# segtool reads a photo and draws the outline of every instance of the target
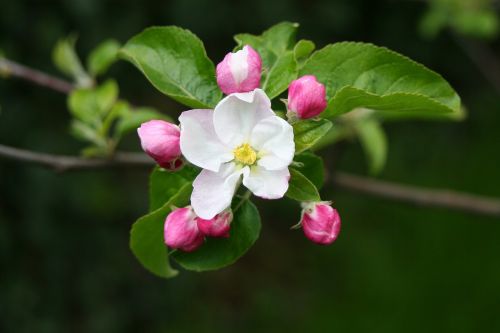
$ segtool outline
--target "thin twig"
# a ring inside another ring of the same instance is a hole
[[[439,207],[483,215],[500,217],[500,200],[498,199],[449,190],[439,189],[427,189],[414,186],[403,185],[389,182],[372,179],[341,172],[338,172],[334,175],[333,182],[336,185],[346,189],[388,199],[430,207]]]
[[[140,153],[127,153],[117,152],[113,157],[108,159],[100,158],[88,158],[42,153],[0,145],[0,157],[44,166],[60,172],[65,171],[69,171],[83,169],[92,169],[116,167],[136,167],[153,166],[153,161],[144,154]]]
[[[439,207],[483,215],[500,217],[500,200],[492,198],[449,190],[427,189],[414,186],[403,185],[340,172],[336,172],[332,180],[335,185],[348,190],[403,202],[430,207]],[[151,167],[154,162],[143,153],[117,153],[112,159],[88,159],[79,157],[56,155],[41,153],[0,145],[0,157],[44,166],[59,171],[68,171],[118,167]],[[242,202],[247,198],[243,197]]]
[[[47,74],[20,64],[2,57],[0,57],[0,74],[7,76],[11,76],[23,79],[41,86],[63,93],[67,94],[71,92],[74,88],[73,84],[67,81]]]
[[[234,213],[242,206],[244,202],[245,202],[251,197],[252,193],[251,191],[247,190],[233,210]]]

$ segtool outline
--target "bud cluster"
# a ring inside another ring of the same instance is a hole
[[[188,206],[181,208],[175,208],[167,217],[164,226],[164,240],[166,245],[173,249],[178,249],[187,252],[191,252],[199,248],[204,242],[205,237],[229,237],[230,228],[233,217],[232,211],[228,209],[217,215],[213,219],[207,220],[197,217],[192,208]]]

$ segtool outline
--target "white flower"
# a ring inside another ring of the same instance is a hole
[[[189,162],[203,169],[194,181],[191,204],[196,214],[204,219],[210,219],[230,206],[234,194],[243,175],[243,185],[257,196],[268,199],[279,199],[287,192],[290,175],[288,168],[293,159],[295,149],[292,126],[276,115],[271,109],[271,101],[260,88],[250,92],[231,94],[218,103],[213,111],[206,109],[196,109],[183,112],[179,118],[181,128],[180,145],[182,153]]]

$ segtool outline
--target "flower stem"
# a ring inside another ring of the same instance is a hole
[[[250,192],[252,191],[247,190],[243,196],[241,196],[241,200],[238,203],[233,210],[233,212],[236,212],[242,205],[242,204],[250,198],[252,193]]]

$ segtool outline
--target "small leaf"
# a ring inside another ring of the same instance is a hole
[[[371,174],[378,174],[384,167],[387,157],[387,139],[384,131],[379,122],[374,119],[369,118],[361,120],[355,124],[355,126],[359,139],[367,157],[369,164],[369,169]]]
[[[115,40],[111,39],[105,41],[100,44],[92,51],[87,59],[87,68],[89,72],[92,76],[97,76],[102,74],[106,72],[109,67],[117,60],[118,52],[120,48],[120,44]]]
[[[299,25],[298,23],[286,22],[286,21],[277,24],[264,31],[262,35],[262,39],[269,49],[275,54],[279,55],[287,50],[291,50],[295,43],[295,38]]]
[[[294,200],[303,202],[306,201],[320,201],[320,196],[318,191],[315,185],[300,172],[294,168],[290,168],[290,172],[291,176],[289,184],[289,188],[286,194],[286,196]]]
[[[74,116],[84,122],[98,127],[102,119],[110,111],[118,96],[118,86],[114,80],[109,80],[100,86],[95,88],[87,88],[77,89],[71,92],[68,101],[68,105],[69,109]]]
[[[87,87],[92,84],[92,80],[85,71],[75,50],[75,46],[77,38],[73,35],[63,39],[60,39],[56,44],[53,50],[52,57],[54,63],[59,70],[70,77],[77,81],[78,85],[82,87]]]
[[[164,222],[167,216],[171,211],[171,206],[177,206],[181,207],[186,205],[189,201],[189,197],[192,191],[191,183],[187,183],[182,186],[174,196],[160,208],[147,215],[140,218],[134,223],[131,230],[130,247],[136,257],[144,267],[153,273],[161,277],[167,278],[174,277],[178,272],[171,267],[168,258],[168,251],[167,247],[164,243]]]
[[[242,34],[235,35],[234,38],[240,47],[247,45],[252,46],[260,55],[263,61],[264,68],[269,69],[279,56],[287,51],[292,49],[295,43],[295,37],[299,25],[296,23],[286,22],[282,22],[269,28],[260,35]]]
[[[124,113],[122,113],[116,127],[117,135],[120,137],[132,131],[135,131],[141,124],[150,120],[159,120],[172,121],[172,119],[166,115],[152,108],[146,107],[139,107]]]
[[[100,110],[105,114],[109,111],[116,101],[118,97],[119,89],[116,81],[110,79],[95,89],[96,96],[95,97],[96,102]]]
[[[177,193],[178,189],[185,185],[192,182],[198,173],[198,170],[190,166],[185,166],[180,171],[173,172],[163,169],[157,166],[150,175],[149,195],[150,201],[150,211],[154,211],[162,206],[167,202]]]
[[[329,101],[328,106],[321,116],[327,118],[338,116],[359,107],[363,107],[376,110],[375,116],[394,118],[459,118],[463,116],[460,106],[460,98],[448,83],[438,74],[411,60],[393,51],[370,44],[346,42],[340,42],[326,47],[314,53],[308,60],[300,71],[300,75],[311,74],[316,76],[319,81],[325,84]]]
[[[295,145],[295,153],[297,154],[302,152],[305,150],[310,148],[328,132],[332,126],[332,124],[329,120],[323,119],[311,119],[309,120],[305,120],[299,121],[293,124]]]
[[[234,37],[239,47],[246,45],[250,45],[258,52],[262,59],[263,63],[263,68],[262,87],[271,99],[279,95],[286,90],[290,82],[294,80],[297,76],[297,68],[293,50],[295,43],[295,36],[299,25],[297,23],[283,22],[268,29],[258,36],[249,34],[239,34]]]
[[[492,39],[498,35],[499,27],[499,22],[498,15],[495,10],[495,1],[489,0],[451,0],[440,1],[433,1],[429,2],[429,8],[420,22],[419,29],[422,35],[428,38],[434,38],[443,28],[448,27],[454,30],[456,33],[475,38]]]
[[[304,40],[301,40],[295,45],[294,50],[294,55],[295,59],[298,64],[302,64],[310,55],[314,50],[315,49],[315,45],[312,41],[302,39]]]
[[[307,178],[319,189],[323,186],[324,180],[324,166],[322,158],[310,152],[304,152],[299,154],[294,157],[294,161],[298,162],[303,164],[303,166],[295,168],[298,170]]]
[[[440,31],[447,25],[448,19],[450,15],[448,10],[442,6],[435,6],[431,5],[431,8],[426,12],[422,18],[419,23],[419,31],[424,38],[430,39],[435,38]]]
[[[208,238],[202,247],[193,252],[189,253],[178,251],[171,256],[185,269],[197,271],[203,271],[219,269],[232,264],[238,259],[245,254],[258,238],[261,230],[261,223],[258,210],[251,202],[247,201],[240,206],[234,213],[234,218],[231,227],[229,238]]]
[[[221,98],[222,94],[216,83],[214,65],[208,57],[203,44],[194,34],[187,30],[172,26],[166,27],[153,27],[145,30],[128,41],[120,52],[124,59],[134,64],[158,90],[181,103],[194,108],[213,108]]]
[[[455,16],[451,25],[458,33],[475,38],[491,39],[495,38],[498,34],[500,24],[498,15],[494,8],[472,11],[467,9]]]
[[[86,158],[102,158],[108,156],[109,156],[109,151],[106,147],[100,146],[90,146],[81,150],[81,155]]]
[[[70,131],[73,136],[83,141],[87,141],[92,143],[97,146],[102,147],[106,146],[106,141],[103,137],[99,135],[98,131],[94,128],[83,122],[78,120],[72,120]]]
[[[131,112],[131,106],[126,101],[122,100],[117,100],[112,106],[109,112],[104,116],[103,123],[101,127],[101,134],[108,136],[109,131],[116,120],[123,116],[125,116]],[[115,129],[114,138],[117,143],[120,138],[117,134]]]

